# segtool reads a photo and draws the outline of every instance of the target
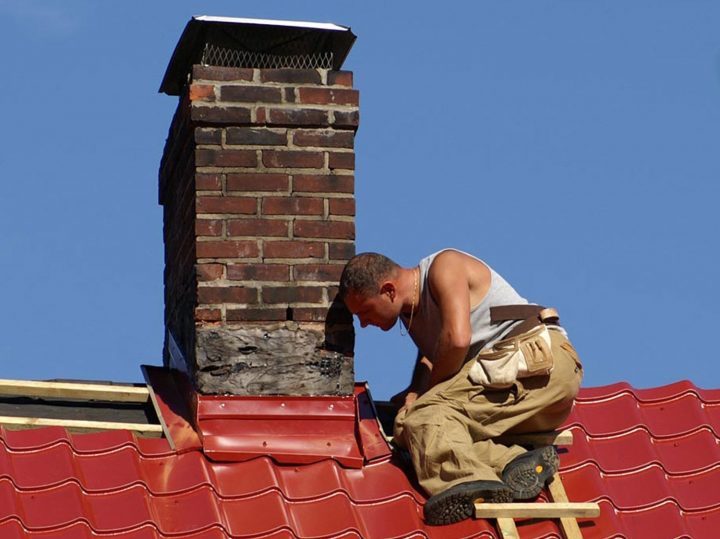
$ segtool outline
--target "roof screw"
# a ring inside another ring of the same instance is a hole
[[[268,445],[266,441],[263,441],[263,447],[267,447],[267,445]]]
[[[283,401],[280,405],[281,407],[285,407],[286,405]]]
[[[328,407],[329,410],[333,410],[334,409],[334,405],[332,404],[331,403]]]
[[[227,405],[223,402],[223,403],[220,404],[220,407],[223,408]]]
[[[331,446],[331,442],[327,442],[326,444],[329,448]]]

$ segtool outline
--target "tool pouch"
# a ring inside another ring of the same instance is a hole
[[[543,323],[524,333],[498,341],[490,350],[480,352],[472,361],[476,361],[469,371],[469,378],[475,383],[491,388],[505,388],[511,386],[517,379],[540,375],[547,375],[552,371],[554,363],[551,348],[550,331]]]

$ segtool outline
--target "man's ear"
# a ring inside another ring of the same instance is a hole
[[[387,295],[391,301],[394,301],[396,294],[396,289],[395,284],[389,281],[385,281],[382,285],[380,289],[380,295]]]

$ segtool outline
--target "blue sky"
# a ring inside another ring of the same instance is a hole
[[[321,21],[349,25],[359,37],[346,62],[361,93],[361,125],[356,141],[357,250],[379,250],[407,266],[439,248],[454,246],[481,256],[531,301],[557,306],[586,366],[586,386],[625,381],[642,388],[688,379],[702,387],[720,387],[720,355],[714,343],[720,297],[717,279],[720,187],[720,4],[709,0],[608,2],[579,1],[377,2],[278,2],[164,1],[0,0],[3,122],[0,167],[2,171],[0,276],[4,308],[0,313],[2,378],[64,378],[141,381],[140,363],[160,364],[162,341],[162,213],[157,201],[157,169],[176,99],[156,92],[173,49],[189,17],[199,14]],[[369,380],[375,398],[385,398],[406,385],[414,354],[411,341],[396,329],[386,334],[372,328],[357,332],[356,378]]]

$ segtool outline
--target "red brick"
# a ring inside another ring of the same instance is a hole
[[[329,104],[352,105],[357,106],[359,103],[359,91],[352,89],[320,88],[307,87],[303,87],[296,89],[299,97],[298,102],[306,104],[319,104],[324,105]]]
[[[328,175],[295,175],[293,178],[293,192],[318,192],[341,193],[354,193],[354,176],[350,175],[337,175],[332,174]]]
[[[263,254],[265,258],[324,258],[324,244],[316,242],[292,241],[267,241],[264,243]]]
[[[289,281],[289,266],[285,264],[234,264],[228,266],[228,279],[232,280],[247,281]]]
[[[198,219],[195,223],[195,236],[222,236],[223,229],[222,224],[222,220],[216,219]]]
[[[354,239],[355,235],[355,230],[354,223],[343,221],[319,221],[295,220],[293,229],[295,236],[299,238],[317,238],[340,239]]]
[[[282,93],[281,88],[277,87],[243,85],[237,86],[224,85],[220,89],[220,101],[228,101],[252,103],[256,103],[260,102],[267,103],[280,103],[282,99]]]
[[[195,174],[196,189],[201,191],[204,190],[222,190],[221,174]]]
[[[328,256],[330,260],[339,260],[346,261],[353,257],[356,253],[355,245],[354,242],[328,242]]]
[[[329,116],[327,111],[312,109],[266,109],[264,122],[270,125],[285,126],[329,126]],[[261,123],[259,116],[257,122]]]
[[[324,164],[324,156],[322,152],[290,151],[263,150],[262,155],[263,164],[267,167],[280,168],[290,167],[293,168],[322,168]]]
[[[356,207],[354,198],[330,198],[329,201],[329,213],[332,215],[341,215],[354,216]]]
[[[354,170],[355,166],[355,156],[354,152],[346,152],[342,153],[334,152],[329,152],[329,161],[328,165],[330,169],[345,169]]]
[[[196,200],[196,212],[199,214],[207,213],[226,214],[255,214],[257,207],[257,199],[253,198],[225,196],[198,196]]]
[[[226,143],[230,145],[287,145],[287,134],[286,130],[275,130],[259,127],[228,127],[226,131]]]
[[[331,281],[338,282],[345,264],[300,264],[293,267],[293,276],[295,281]]]
[[[289,192],[289,176],[285,174],[267,173],[269,174],[257,174],[250,173],[246,174],[227,174],[226,185],[228,191],[272,191],[277,192],[282,191]]]
[[[213,85],[199,84],[195,83],[190,85],[189,94],[189,99],[192,101],[215,101],[215,89]]]
[[[291,87],[287,87],[285,88],[284,89],[284,100],[289,103],[294,103],[296,100],[295,92],[295,88]]]
[[[320,74],[317,70],[303,69],[260,69],[260,81],[265,82],[291,83],[308,84],[321,84],[322,80]]]
[[[237,219],[233,220],[228,220],[228,236],[277,236],[288,237],[288,221],[284,220],[254,219]]]
[[[334,85],[339,86],[352,87],[353,83],[353,72],[349,71],[329,71],[327,75],[327,79],[328,85]]]
[[[232,124],[237,125],[246,124],[250,124],[251,120],[251,112],[250,108],[244,107],[224,107],[212,105],[201,106],[193,105],[191,109],[191,120],[196,122],[214,124]]]
[[[229,321],[282,321],[287,319],[287,309],[283,308],[247,308],[245,309],[227,309],[226,314],[226,319]]]
[[[199,281],[211,281],[221,279],[223,275],[224,265],[222,264],[214,264],[196,264],[196,275]]]
[[[297,146],[332,147],[341,148],[353,148],[354,142],[354,133],[350,131],[318,130],[298,130],[293,137],[293,143]]]
[[[288,303],[317,303],[322,301],[323,295],[323,287],[317,287],[290,286],[292,287],[263,287],[261,294],[262,302],[267,304]]]
[[[197,242],[196,249],[196,254],[197,258],[257,258],[259,255],[259,249],[256,241],[245,241],[241,240],[235,241],[207,241]]]
[[[265,215],[322,215],[324,212],[324,206],[323,199],[317,198],[283,197],[267,197],[262,200],[261,213]]]
[[[215,309],[195,308],[195,320],[198,321],[213,322],[217,322],[221,321],[222,317],[222,313],[220,309]]]
[[[197,65],[193,65],[192,72],[192,78],[195,80],[232,81],[251,81],[253,78],[253,69],[247,68],[226,67]]]
[[[235,286],[231,287],[226,287],[204,286],[198,288],[198,304],[243,303],[257,303],[257,288],[239,287]]]
[[[351,128],[356,129],[359,125],[360,118],[358,110],[353,111],[333,111],[333,115],[334,119],[332,123],[333,126],[343,128]]]
[[[222,130],[217,128],[196,128],[194,134],[194,139],[197,144],[216,145],[220,145],[222,142]]]
[[[257,156],[255,150],[242,150],[212,149],[202,148],[196,150],[195,154],[196,166],[200,167],[205,166],[228,167],[257,167]]]

